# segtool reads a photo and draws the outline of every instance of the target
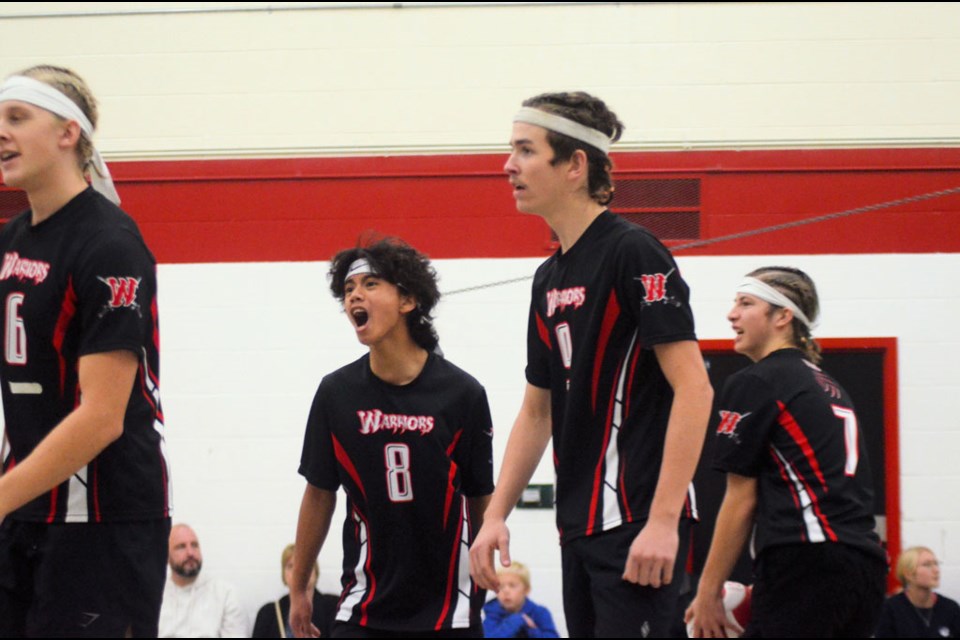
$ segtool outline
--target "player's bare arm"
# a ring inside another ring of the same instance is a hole
[[[509,531],[505,521],[533,474],[544,452],[552,434],[550,399],[550,391],[527,384],[523,402],[509,438],[496,488],[484,515],[483,524],[471,548],[471,575],[479,587],[496,590],[499,586],[494,563],[494,550],[499,551],[501,564],[506,567],[510,564],[509,541]]]
[[[293,573],[290,580],[290,626],[296,637],[319,637],[320,632],[312,622],[313,596],[309,589],[308,583],[315,563],[329,530],[336,504],[336,492],[320,489],[308,483],[305,489],[299,514],[295,544]]]
[[[723,583],[729,576],[750,535],[757,502],[757,479],[728,472],[726,492],[719,511],[709,552],[694,600],[686,611],[684,619],[687,623],[693,622],[693,637],[726,637],[726,630],[730,629],[738,634],[743,631],[737,624],[728,620],[722,601]]]
[[[82,390],[81,404],[44,438],[31,454],[0,478],[0,519],[31,500],[60,484],[86,465],[108,446],[122,435],[124,417],[138,367],[137,357],[130,351],[115,351],[82,356],[78,362],[79,385]]]
[[[671,582],[679,544],[677,526],[688,487],[697,466],[712,405],[713,393],[698,345],[695,341],[681,341],[653,346],[661,368],[674,393],[667,429],[661,468],[647,523],[632,544],[626,563],[623,578],[630,582],[657,587]]]

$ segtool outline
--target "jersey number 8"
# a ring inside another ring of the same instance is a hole
[[[387,489],[389,499],[394,502],[407,502],[413,500],[413,493],[410,468],[410,453],[408,445],[400,443],[392,443],[386,445],[384,449],[386,469]]]

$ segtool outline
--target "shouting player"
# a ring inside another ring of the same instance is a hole
[[[338,487],[343,486],[348,498],[343,534],[344,552],[341,599],[332,633],[336,637],[483,637],[479,614],[484,592],[474,587],[469,574],[468,548],[492,490],[492,426],[485,391],[476,380],[434,352],[438,341],[430,316],[439,296],[435,272],[426,257],[400,242],[384,240],[370,246],[342,251],[334,258],[329,272],[331,291],[341,302],[359,341],[370,349],[362,358],[324,377],[316,394],[307,424],[300,470],[307,480],[298,523],[291,591],[291,627],[298,636],[317,636],[317,630],[310,624],[311,598],[307,580],[330,525]]]
[[[97,118],[96,104],[85,82],[69,69],[39,65],[10,77],[0,87],[0,166],[5,184],[25,191],[31,209],[6,224],[0,234],[0,290],[3,355],[0,369],[7,441],[0,492],[0,635],[119,637],[127,635],[155,637],[166,569],[169,526],[168,484],[158,386],[158,352],[155,262],[133,221],[121,209],[107,168],[91,141]]]
[[[740,631],[723,612],[722,587],[754,528],[755,578],[747,637],[871,637],[883,604],[886,568],[885,555],[875,531],[869,466],[853,404],[844,389],[818,365],[821,350],[810,334],[820,310],[815,284],[802,270],[786,267],[766,267],[751,272],[740,284],[728,318],[736,335],[733,348],[756,363],[730,377],[722,390],[715,462],[718,469],[727,473],[727,487],[695,600],[687,610],[686,621],[693,621],[694,637],[725,637],[726,631]]]
[[[609,145],[620,137],[624,126],[600,99],[584,93],[553,93],[528,99],[515,117],[506,169],[519,211],[542,216],[559,238],[560,249],[539,268],[534,279],[528,331],[527,385],[523,403],[509,439],[497,487],[471,553],[472,571],[480,586],[495,589],[494,550],[499,549],[501,563],[509,565],[509,532],[504,522],[535,469],[552,435],[557,482],[557,521],[561,536],[565,616],[571,637],[665,635],[673,619],[682,564],[676,561],[681,530],[689,514],[688,489],[699,457],[713,394],[696,340],[687,287],[667,249],[645,230],[606,210],[613,193]]]

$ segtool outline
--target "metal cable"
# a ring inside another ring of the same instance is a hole
[[[943,197],[960,193],[960,186],[947,189],[861,207],[761,228],[736,233],[723,236],[690,242],[673,246],[670,250],[674,253],[680,251],[743,238],[826,221],[890,208],[902,205]],[[447,296],[512,284],[533,279],[532,274],[520,277],[498,281],[457,289],[442,293],[443,296]]]

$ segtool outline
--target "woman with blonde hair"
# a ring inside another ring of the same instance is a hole
[[[6,427],[0,497],[0,636],[155,637],[166,572],[167,544],[170,529],[169,474],[164,452],[163,417],[159,394],[159,340],[156,297],[156,263],[133,220],[121,208],[108,168],[93,144],[97,105],[85,81],[69,69],[41,64],[9,77],[0,86],[0,171],[5,185],[25,191],[30,209],[5,224],[0,234],[0,335],[3,339],[0,378]]]
[[[256,618],[252,638],[290,638],[294,636],[289,624],[290,596],[289,592],[275,602],[269,602],[260,609]],[[338,598],[334,596],[321,594],[316,588],[319,575],[319,565],[315,561],[307,588],[313,592],[312,622],[319,631],[321,637],[329,637],[330,627],[334,617]],[[292,574],[295,545],[290,543],[283,549],[281,557],[281,578],[284,585],[289,588]]]
[[[960,637],[960,605],[955,601],[933,591],[939,586],[940,578],[939,562],[931,549],[921,546],[914,546],[902,551],[897,563],[896,574],[903,587],[902,591],[886,600],[875,636],[879,638],[890,637],[929,638]]]

